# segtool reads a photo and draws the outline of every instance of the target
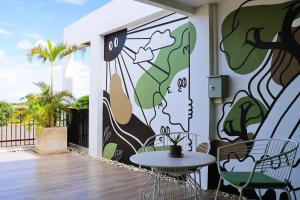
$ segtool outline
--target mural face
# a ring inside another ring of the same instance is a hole
[[[226,58],[228,66],[234,74],[231,76],[236,76],[244,79],[249,77],[247,85],[237,91],[233,99],[223,105],[222,115],[218,123],[218,137],[223,141],[218,144],[222,145],[239,141],[246,141],[251,139],[270,138],[288,138],[300,141],[300,75],[300,24],[298,20],[300,16],[300,2],[295,0],[279,4],[248,6],[249,1],[244,2],[237,10],[230,13],[225,19],[222,24],[222,40],[220,46],[221,51]],[[291,177],[291,189],[293,198],[296,199],[300,197],[300,183],[299,179],[300,171],[299,165],[300,161],[298,153]],[[247,155],[240,155],[239,159],[231,160],[224,159],[223,167],[229,171],[240,166],[245,170],[245,163],[249,163],[248,166],[252,166],[253,160],[247,158]],[[263,199],[286,199],[287,197],[282,191],[264,190],[264,195]],[[255,191],[251,191],[247,194],[253,198],[258,197]],[[234,189],[227,186],[223,186],[229,189]]]
[[[190,127],[190,120],[192,117],[192,100],[190,97],[190,56],[194,49],[196,40],[196,31],[194,26],[189,22],[187,17],[174,13],[161,18],[134,28],[129,30],[123,30],[110,34],[105,37],[105,44],[106,78],[106,88],[104,92],[103,127],[103,138],[104,142],[103,151],[103,157],[130,164],[129,157],[138,151],[149,137],[159,133],[182,131],[189,131]]]

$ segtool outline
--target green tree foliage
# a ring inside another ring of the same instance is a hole
[[[10,120],[12,111],[12,105],[6,102],[2,101],[0,101],[0,126],[2,126],[6,124],[6,122]]]
[[[284,20],[288,19],[286,16],[288,11],[288,7],[297,1],[287,1],[287,2],[280,4],[263,5],[253,6],[246,6],[232,12],[226,17],[222,24],[222,50],[225,54],[229,67],[235,72],[239,74],[249,74],[258,68],[264,60],[270,48],[266,48],[264,41],[272,41],[276,35],[281,31]],[[296,15],[294,19],[300,18],[300,16]],[[257,41],[258,37],[261,41]]]
[[[254,124],[261,123],[263,119],[267,112],[267,108],[257,99],[252,98],[248,96],[240,98],[237,102],[234,103],[226,117],[226,118],[223,125],[223,129],[227,135],[232,136],[236,136],[240,137],[247,140],[247,136],[248,132],[247,127]]]
[[[153,65],[139,79],[135,87],[137,95],[135,95],[135,102],[139,105],[137,98],[136,96],[143,97],[139,99],[141,104],[140,106],[145,109],[149,109],[160,104],[163,98],[167,92],[170,85],[177,73],[189,67],[189,56],[193,51],[196,44],[196,29],[192,23],[187,23],[180,26],[171,32],[171,36],[176,39],[175,43],[168,47],[166,47],[160,50],[158,55],[154,62],[155,65],[160,67],[168,73],[167,75]],[[152,77],[148,75],[150,74],[158,80],[158,82],[154,81]],[[158,92],[162,95],[154,95]]]
[[[51,87],[47,83],[43,82],[39,82],[34,84],[40,89],[40,93],[34,94],[29,94],[22,99],[25,99],[25,102],[19,105],[15,110],[15,117],[20,117],[23,119],[23,123],[30,124],[34,118],[34,126],[38,128],[50,127],[54,127],[56,125],[55,122],[60,116],[61,112],[67,112],[65,113],[70,114],[69,108],[73,99],[74,99],[72,95],[66,91],[55,92],[51,95]]]
[[[89,109],[89,96],[87,95],[85,96],[83,96],[77,100],[76,101],[76,102],[72,104],[72,108],[79,109]]]

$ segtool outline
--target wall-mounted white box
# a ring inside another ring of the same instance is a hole
[[[218,75],[214,76],[209,76],[208,79],[208,94],[209,98],[224,98],[228,97],[228,84],[229,76],[227,75]]]

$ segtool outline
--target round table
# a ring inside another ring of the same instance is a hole
[[[170,157],[167,151],[154,151],[152,152],[145,152],[136,154],[130,157],[131,162],[143,166],[150,167],[153,169],[153,173],[149,179],[143,184],[141,195],[142,199],[173,199],[171,200],[180,199],[201,199],[201,186],[198,182],[200,181],[200,175],[198,181],[197,180],[196,173],[200,173],[200,168],[215,163],[216,159],[214,156],[204,153],[188,151],[183,151],[183,157],[179,158]]]

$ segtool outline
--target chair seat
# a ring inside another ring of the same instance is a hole
[[[260,172],[254,172],[253,178],[252,179],[250,183],[247,187],[258,187],[263,188],[276,187],[283,188],[287,186],[287,183],[276,179],[264,174]],[[242,186],[247,183],[248,180],[250,176],[251,172],[221,172],[220,174],[223,179],[227,181],[236,186]]]

